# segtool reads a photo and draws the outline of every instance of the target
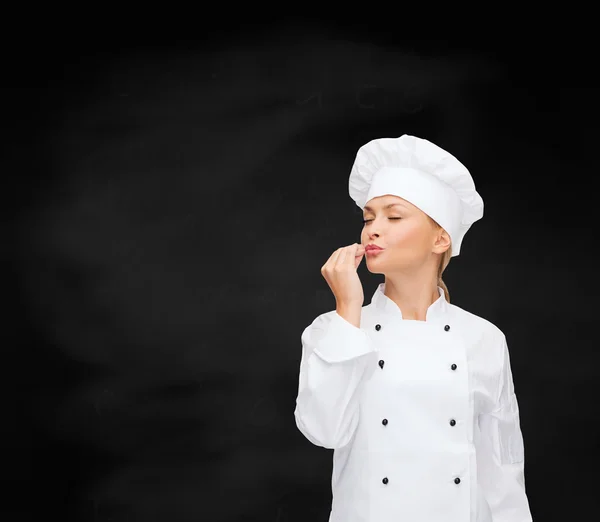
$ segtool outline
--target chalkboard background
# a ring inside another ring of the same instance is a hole
[[[595,170],[597,88],[585,75],[584,47],[571,51],[549,35],[516,41],[507,27],[504,39],[402,39],[402,24],[387,20],[369,26],[356,15],[347,19],[273,16],[250,21],[240,16],[215,20],[204,13],[190,39],[177,35],[157,43],[159,29],[94,25],[91,34],[81,19],[72,31],[51,25],[7,46],[3,103],[6,149],[3,154],[5,296],[4,389],[4,520],[189,522],[194,521],[327,522],[331,501],[331,451],[311,445],[297,430],[294,420],[302,331],[316,316],[336,306],[319,269],[334,249],[360,240],[361,212],[347,193],[348,174],[358,147],[371,139],[411,134],[428,139],[452,152],[468,166],[485,203],[485,215],[472,228],[444,274],[452,302],[495,323],[507,334],[525,444],[527,489],[534,520],[578,520],[595,507],[591,459],[599,431],[595,405],[587,405],[597,376],[595,220],[586,218],[596,206],[591,175]],[[360,266],[367,302],[381,279]]]

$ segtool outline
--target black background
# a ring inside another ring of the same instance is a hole
[[[332,451],[310,445],[293,422],[303,328],[319,315],[336,304],[319,270],[334,249],[360,240],[361,213],[347,193],[347,179],[357,148],[371,139],[411,134],[426,138],[450,151],[468,166],[486,206],[483,220],[474,224],[444,275],[452,302],[495,323],[507,336],[525,443],[527,491],[534,520],[578,520],[596,511],[596,474],[591,472],[598,435],[597,408],[593,400],[597,378],[595,177],[597,166],[597,93],[589,44],[563,40],[553,31],[515,40],[512,27],[504,27],[505,39],[403,39],[393,19],[369,27],[358,14],[352,19],[273,16],[256,20],[200,17],[192,39],[180,35],[157,42],[150,26],[140,35],[133,24],[88,32],[89,23],[22,34],[5,48],[3,96],[5,273],[4,486],[3,520],[124,521],[163,522],[212,521],[328,521]],[[362,263],[359,270],[368,303],[382,276],[370,274]]]

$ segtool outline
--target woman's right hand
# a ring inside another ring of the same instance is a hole
[[[364,300],[364,296],[362,284],[357,273],[357,269],[365,253],[364,245],[355,243],[354,244],[337,249],[330,257],[321,269],[321,273],[327,282],[335,297],[338,306],[356,305],[362,307]]]

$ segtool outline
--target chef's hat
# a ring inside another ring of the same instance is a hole
[[[446,230],[452,240],[452,257],[459,255],[462,239],[472,224],[483,216],[483,200],[476,190],[473,179],[465,166],[449,153],[427,140],[408,135],[403,135],[398,138],[382,138],[371,141],[359,148],[349,179],[349,194],[361,209],[373,198],[385,195],[395,195],[407,200],[427,214]]]

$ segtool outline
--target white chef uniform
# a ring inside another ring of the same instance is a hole
[[[398,305],[385,295],[385,283],[380,283],[369,304],[362,307],[360,329],[349,323],[334,310],[321,314],[303,331],[298,393],[294,415],[298,429],[315,445],[333,450],[332,492],[333,498],[329,522],[531,522],[532,518],[525,490],[524,471],[524,446],[506,339],[502,331],[490,322],[446,301],[443,289],[438,287],[439,297],[428,309],[425,321],[405,320]],[[462,222],[453,224],[443,210],[437,214],[438,222],[454,233],[453,246],[457,248],[469,225],[468,211],[456,214]],[[460,204],[470,205],[472,221],[482,214],[482,201],[466,190]],[[417,190],[409,200],[427,206],[427,195],[421,201]],[[400,187],[391,193],[387,184],[381,190],[404,197],[407,193]],[[374,183],[366,183],[361,190],[368,194]],[[362,206],[373,196],[361,199]]]

